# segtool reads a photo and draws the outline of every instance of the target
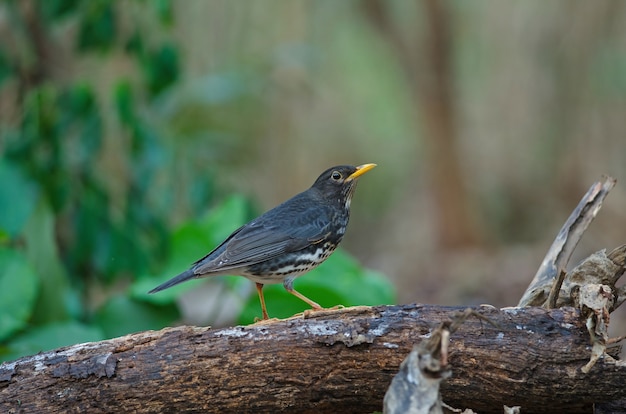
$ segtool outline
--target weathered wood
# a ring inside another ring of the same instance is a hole
[[[448,351],[450,336],[471,316],[480,318],[487,322],[491,321],[469,308],[464,312],[460,313],[451,320],[442,322],[437,328],[430,332],[429,337],[416,346],[401,364],[398,374],[394,376],[383,400],[383,414],[443,414],[444,407],[439,390],[441,382],[452,375],[448,362]]]
[[[545,306],[553,286],[556,294],[560,291],[560,286],[554,286],[555,281],[565,270],[574,250],[582,236],[601,208],[604,200],[616,183],[615,178],[606,176],[602,182],[598,181],[593,184],[570,215],[560,230],[543,260],[537,272],[518,303],[518,307],[531,306]]]
[[[460,308],[418,305],[362,307],[310,314],[308,318],[296,318],[249,326],[220,329],[181,327],[139,333],[101,342],[74,345],[0,365],[0,412],[51,413],[70,412],[316,412],[369,412],[381,409],[384,395],[403,358],[435,327]],[[523,412],[588,412],[593,402],[608,402],[626,398],[626,367],[601,358],[586,376],[580,370],[590,359],[589,335],[578,312],[572,308],[549,310],[538,308],[499,309],[481,306],[475,310],[497,324],[497,328],[476,318],[469,318],[450,339],[449,363],[454,375],[442,384],[443,402],[458,407],[469,407],[480,412],[502,412],[502,405],[521,405]]]

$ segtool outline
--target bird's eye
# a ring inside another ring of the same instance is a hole
[[[340,180],[342,178],[342,174],[338,171],[333,171],[331,174],[331,178],[336,181]]]

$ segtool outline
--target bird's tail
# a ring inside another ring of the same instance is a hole
[[[158,292],[171,287],[178,284],[197,277],[197,275],[190,269],[189,269],[164,283],[149,291],[150,294]]]

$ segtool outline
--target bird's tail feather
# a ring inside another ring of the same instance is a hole
[[[155,293],[166,289],[178,284],[197,277],[197,275],[190,269],[189,269],[164,283],[149,291],[148,293]]]

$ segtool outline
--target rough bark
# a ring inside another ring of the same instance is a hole
[[[220,329],[181,327],[138,333],[102,342],[74,345],[0,365],[0,412],[190,412],[371,412],[382,408],[383,397],[400,364],[414,346],[427,337],[438,324],[451,318],[460,308],[418,305],[361,307],[311,314],[307,316],[249,326]],[[469,407],[480,412],[501,412],[503,404],[523,406],[524,412],[589,412],[593,403],[615,401],[626,398],[626,367],[602,357],[586,375],[580,370],[590,359],[589,333],[576,309],[513,308],[500,310],[490,307],[480,307],[475,310],[496,325],[471,317],[450,337],[448,357],[454,375],[441,386],[443,402],[458,407]]]

